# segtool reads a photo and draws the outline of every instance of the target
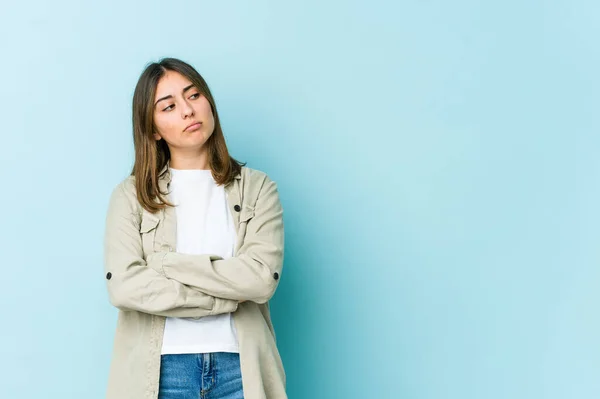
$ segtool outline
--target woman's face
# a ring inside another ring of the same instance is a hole
[[[167,143],[171,152],[178,152],[190,150],[196,150],[202,147],[214,131],[214,119],[209,102],[189,80],[177,72],[168,71],[159,80],[154,101],[154,124],[156,130],[153,137],[157,140],[164,139]]]

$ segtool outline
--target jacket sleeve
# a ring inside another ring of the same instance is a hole
[[[278,285],[283,265],[284,247],[284,234],[283,211],[278,192],[277,184],[265,175],[254,209],[254,217],[248,221],[244,241],[235,257],[224,259],[220,256],[207,254],[197,255],[172,252],[158,252],[153,254],[152,267],[168,278],[196,288],[210,295],[236,300],[247,300],[259,303],[265,303],[272,297]]]
[[[160,274],[144,260],[139,222],[134,205],[134,201],[124,188],[125,182],[121,182],[113,191],[110,198],[106,219],[104,242],[104,269],[109,299],[113,306],[126,311],[132,310],[161,316],[199,318],[205,316],[237,311],[238,301],[215,297]]]

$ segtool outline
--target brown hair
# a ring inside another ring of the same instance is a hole
[[[189,80],[210,103],[214,119],[214,131],[205,144],[208,148],[209,167],[217,184],[226,184],[232,181],[244,165],[229,155],[219,118],[214,99],[207,84],[201,75],[190,64],[175,58],[164,58],[159,61],[149,64],[142,73],[136,85],[133,97],[132,115],[135,156],[135,160],[131,175],[135,177],[135,183],[137,194],[137,198],[143,208],[152,213],[169,206],[174,206],[163,197],[168,194],[161,192],[158,184],[160,171],[165,167],[170,159],[170,153],[167,143],[163,140],[158,141],[153,137],[154,127],[154,100],[158,83],[161,77],[168,71],[178,72]]]

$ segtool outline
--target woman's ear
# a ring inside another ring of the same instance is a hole
[[[160,141],[162,138],[156,131],[153,135],[153,137],[154,137],[156,141]]]

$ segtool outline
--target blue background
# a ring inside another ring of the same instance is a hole
[[[528,399],[532,398],[600,398],[600,252],[600,179],[599,140],[600,5],[592,0],[518,1],[367,1],[92,2],[35,0],[2,4],[0,31],[2,88],[0,102],[2,186],[1,204],[2,304],[0,384],[2,398],[104,398],[117,311],[108,304],[102,264],[104,218],[110,190],[131,170],[133,152],[130,119],[132,90],[145,64],[165,56],[179,57],[193,64],[206,79],[215,96],[231,153],[251,167],[265,171],[278,183],[286,217],[286,258],[281,283],[271,305],[278,342],[287,373],[290,398]]]

